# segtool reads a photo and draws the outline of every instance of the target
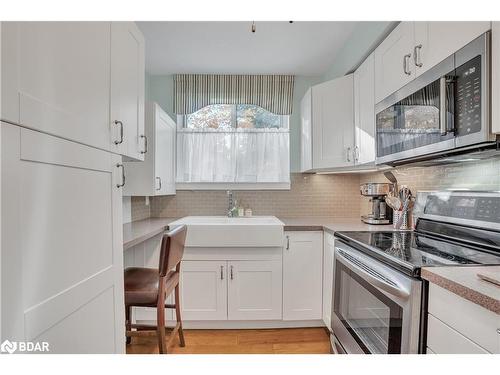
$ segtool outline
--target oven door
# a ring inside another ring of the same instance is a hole
[[[335,271],[332,322],[333,333],[346,353],[384,354],[419,353],[419,338],[421,295],[422,286],[421,281],[407,276],[389,267],[337,240],[335,252]]]

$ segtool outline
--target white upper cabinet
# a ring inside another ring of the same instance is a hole
[[[354,94],[353,75],[351,74],[312,87],[312,148],[313,162],[312,164],[314,169],[345,167],[354,166],[354,152],[353,148],[354,142]]]
[[[176,193],[175,178],[175,163],[176,131],[176,124],[161,108],[157,103],[149,102],[146,106],[146,122],[145,129],[147,141],[145,145],[148,149],[145,155],[145,159],[143,163],[131,162],[125,163],[127,172],[127,183],[124,188],[124,196],[143,196],[166,195],[172,195]]]
[[[374,62],[374,54],[372,53],[354,73],[354,113],[355,139],[354,156],[356,164],[362,164],[373,163],[375,160],[375,81]]]
[[[491,22],[486,21],[478,22],[447,22],[441,21],[439,22],[414,22],[415,38],[413,53],[413,61],[416,67],[416,76],[421,74],[437,64],[491,28]]]
[[[440,21],[438,22],[401,22],[381,44],[375,49],[375,99],[376,103],[381,101],[467,44],[491,28],[491,22],[486,21],[478,22],[450,22]]]
[[[308,89],[301,101],[301,168],[301,172],[305,172],[313,168],[312,163],[312,89]]]
[[[144,136],[144,101],[145,79],[145,63],[144,38],[134,22],[113,22],[111,26],[111,131],[116,152],[136,160],[143,160],[146,152],[146,140]]]
[[[46,133],[139,160],[143,160],[145,147],[144,130],[144,83],[145,77],[143,36],[133,22],[2,22],[2,48],[1,119]]]
[[[375,49],[375,75],[376,79],[375,84],[375,99],[377,103],[409,82],[415,77],[415,66],[412,59],[412,53],[414,45],[414,26],[413,22],[401,22],[381,44]]]
[[[322,318],[322,283],[323,249],[323,232],[312,232],[302,231],[300,232],[286,232],[285,241],[285,246],[283,252],[283,320],[313,320]]]
[[[7,121],[88,145],[107,150],[111,147],[109,124],[110,92],[110,22],[2,22],[2,89],[1,118]]]

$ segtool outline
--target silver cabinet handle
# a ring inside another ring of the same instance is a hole
[[[286,237],[286,250],[289,250],[290,248],[290,239],[288,235]]]
[[[355,162],[358,162],[359,160],[360,150],[359,146],[355,146],[354,157]]]
[[[115,165],[117,166],[115,167],[123,169],[122,170],[122,179],[121,183],[116,185],[117,188],[120,188],[124,186],[125,184],[126,179],[125,174],[124,165],[120,163],[119,163]]]
[[[161,190],[162,186],[162,182],[161,177],[156,177],[156,179],[157,179],[159,183],[159,187],[156,189],[157,191]]]
[[[231,264],[230,269],[230,279],[233,280],[234,278],[233,271],[233,267]]]
[[[124,137],[124,131],[123,122],[118,120],[115,120],[114,123],[115,125],[119,125],[120,127],[120,140],[115,140],[114,143],[116,145],[123,143]]]
[[[423,65],[423,63],[421,61],[421,57],[420,52],[422,48],[422,44],[420,44],[414,47],[414,62],[417,67],[422,67]]]
[[[403,58],[403,69],[405,74],[410,75],[411,75],[411,71],[408,69],[409,63],[409,59],[411,58],[411,54],[405,54]]]
[[[224,280],[224,273],[223,275],[224,266],[221,265],[220,268],[220,279],[223,280]]]
[[[499,335],[500,333],[500,328],[497,328],[496,331]]]
[[[142,135],[139,137],[144,139],[144,150],[140,151],[141,154],[146,154],[148,151],[148,140],[146,135]]]
[[[347,150],[346,154],[346,158],[347,162],[351,162],[350,154],[351,152],[351,147],[348,147]]]

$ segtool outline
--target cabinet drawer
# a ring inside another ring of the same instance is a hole
[[[458,332],[432,315],[428,313],[428,332],[427,345],[431,352],[438,354],[487,354],[488,352],[481,347]]]
[[[456,295],[436,285],[431,283],[429,289],[429,313],[454,329],[491,353],[499,353],[499,335],[496,331],[500,326],[500,317],[496,314],[478,305]]]

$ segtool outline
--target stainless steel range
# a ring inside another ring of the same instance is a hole
[[[421,267],[462,266],[483,264],[500,265],[500,192],[433,192],[417,197],[418,217],[415,231],[349,232],[335,232],[334,288],[332,308],[332,344],[335,350],[341,353],[423,353],[425,340],[424,320],[427,285],[420,277]]]

